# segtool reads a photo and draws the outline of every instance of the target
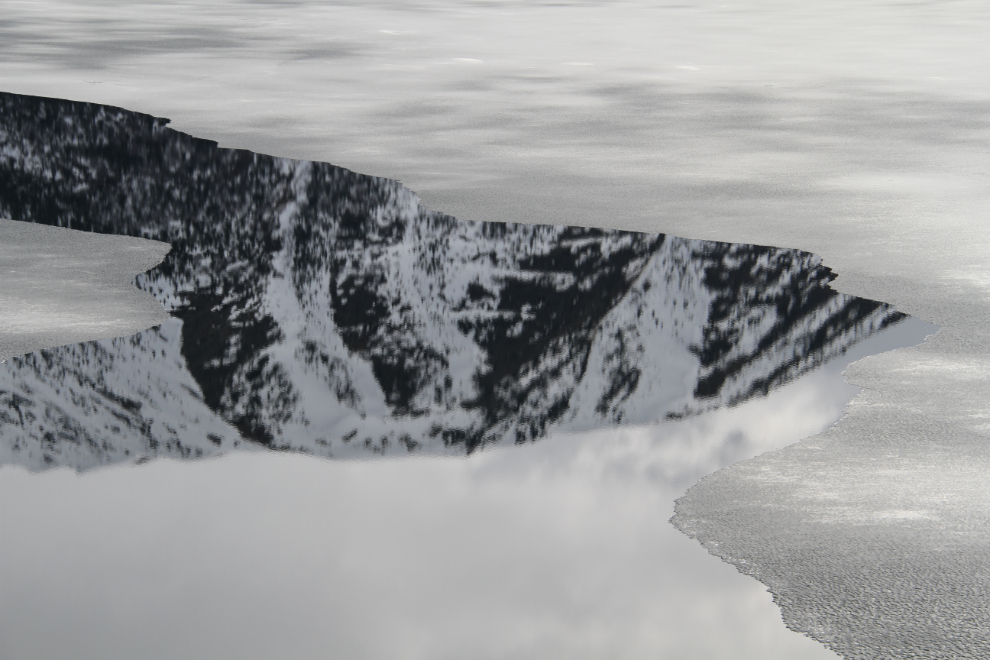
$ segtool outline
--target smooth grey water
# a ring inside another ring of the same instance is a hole
[[[307,3],[200,3],[184,6],[5,2],[0,87],[9,91],[111,103],[172,118],[186,131],[264,152],[332,161],[361,171],[400,178],[434,207],[466,219],[540,221],[665,231],[684,236],[804,248],[821,255],[840,275],[834,285],[849,293],[886,301],[945,328],[922,347],[870,359],[849,371],[854,382],[869,388],[830,435],[761,461],[768,482],[751,481],[752,522],[766,509],[810,510],[818,525],[801,531],[819,550],[815,597],[801,601],[818,616],[811,628],[858,649],[982,657],[980,604],[986,565],[986,491],[980,485],[986,462],[988,282],[988,167],[987,9],[983,3],[700,3],[470,4],[430,3],[321,6]],[[864,565],[848,580],[847,552],[879,543],[925,559],[916,571],[892,574]],[[874,612],[849,587],[912,594],[971,613],[951,620],[893,601]],[[901,494],[898,511],[931,511],[944,524],[938,529],[861,515],[891,493]],[[784,560],[760,574],[781,589],[797,566]],[[773,530],[731,526],[718,534],[759,539]],[[714,492],[736,492],[731,469]],[[799,493],[778,485],[796,477],[809,486]],[[801,545],[775,548],[777,556],[800,556]],[[945,537],[963,541],[949,553],[939,553]],[[963,576],[951,589],[931,576]],[[914,492],[899,488],[906,482],[926,485]],[[835,477],[847,486],[836,499]]]

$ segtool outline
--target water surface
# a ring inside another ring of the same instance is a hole
[[[814,642],[785,630],[768,594],[667,525],[674,499],[705,474],[826,428],[855,391],[842,382],[841,369],[856,356],[918,342],[931,328],[880,303],[837,293],[827,286],[833,276],[815,255],[795,250],[580,227],[466,222],[427,209],[399,183],[328,165],[223,149],[167,128],[166,121],[110,107],[5,94],[0,97],[0,214],[19,220],[162,240],[173,246],[164,262],[136,280],[172,314],[161,326],[126,337],[66,345],[10,359],[0,367],[0,480],[4,537],[0,547],[0,638],[5,657],[513,657],[600,657],[810,658],[830,655]],[[404,460],[317,461],[311,455],[334,459],[394,457]]]

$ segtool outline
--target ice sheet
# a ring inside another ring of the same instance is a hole
[[[132,286],[134,276],[159,264],[170,249],[167,244],[133,237],[110,236],[8,220],[0,220],[0,360],[46,348],[93,339],[126,336],[164,322],[169,316],[154,298]]]
[[[559,222],[664,231],[684,236],[797,247],[820,254],[838,272],[841,291],[894,303],[902,310],[946,327],[922,348],[856,366],[855,379],[875,389],[851,406],[848,416],[829,436],[760,460],[765,480],[747,480],[743,471],[722,471],[719,489],[743,487],[755,512],[778,507],[829,522],[807,528],[805,540],[819,549],[809,617],[789,622],[853,653],[874,643],[890,648],[926,648],[932,657],[982,657],[988,620],[978,601],[990,574],[981,514],[986,492],[958,476],[958,461],[975,468],[986,462],[987,374],[990,369],[990,225],[987,221],[990,94],[987,6],[980,2],[924,3],[847,2],[648,5],[644,3],[386,3],[327,6],[307,3],[162,5],[78,4],[50,1],[4,5],[1,85],[5,90],[117,104],[175,119],[176,127],[235,147],[322,160],[405,181],[431,206],[465,219]],[[968,616],[936,615],[891,600],[888,619],[850,591],[848,553],[863,547],[924,558],[900,574],[865,567],[854,581],[880,593],[894,585]],[[761,564],[760,573],[785,600],[801,601],[812,587],[789,580],[794,563]],[[713,537],[763,539],[775,529],[755,513],[744,527],[728,519],[712,529]],[[931,497],[884,509],[892,515],[869,518],[879,500],[920,478]],[[860,485],[840,490],[846,514],[833,516],[836,469]],[[824,485],[797,495],[779,484],[795,475]],[[897,511],[926,511],[942,525],[934,529]],[[784,544],[774,556],[797,556],[800,546]],[[938,575],[966,576],[961,591]],[[960,540],[954,552],[940,552],[945,537]],[[734,558],[764,563],[764,554]]]

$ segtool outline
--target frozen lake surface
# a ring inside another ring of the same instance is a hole
[[[642,230],[695,238],[798,248],[823,256],[842,292],[880,301],[944,328],[922,347],[872,357],[847,371],[853,383],[867,388],[830,433],[705,479],[684,501],[685,523],[709,548],[776,589],[790,624],[847,653],[899,657],[984,657],[990,620],[982,594],[990,589],[986,489],[990,352],[990,228],[984,220],[990,192],[988,9],[980,2],[921,3],[831,2],[785,6],[778,3],[379,3],[329,6],[311,3],[77,3],[54,1],[4,4],[0,41],[0,90],[113,104],[172,118],[180,130],[265,153],[332,162],[355,170],[403,180],[428,205],[464,220],[536,222]]]
[[[0,219],[0,277],[3,283],[0,300],[0,360],[54,346],[102,337],[125,336],[161,323],[169,316],[153,298],[134,289],[132,282],[134,276],[161,262],[169,248],[166,244],[140,239],[105,236]]]
[[[816,657],[828,652],[782,627],[765,593],[709,560],[665,522],[674,499],[702,476],[828,426],[854,391],[842,382],[841,370],[858,355],[918,343],[935,328],[875,302],[836,293],[817,256],[794,250],[563,226],[465,222],[424,209],[401,184],[328,165],[226,150],[171,130],[162,121],[115,108],[6,94],[0,97],[5,214],[66,229],[6,221],[24,262],[29,245],[43,246],[59,267],[33,276],[24,295],[47,309],[73,304],[79,270],[97,282],[125,266],[90,254],[92,244],[113,255],[129,248],[155,267],[136,280],[172,317],[132,336],[47,348],[0,364],[0,464],[39,472],[61,467],[80,473],[115,464],[247,454],[190,467],[172,462],[76,477],[58,471],[44,477],[3,469],[6,501],[36,503],[4,509],[4,644],[8,657],[195,656],[206,648],[240,657],[265,657],[279,649],[295,657],[601,657],[605,656]],[[77,609],[97,612],[130,630],[118,639],[96,624],[39,639],[30,621],[58,619]],[[81,565],[96,566],[101,581],[55,597]],[[338,459],[403,458],[399,461],[328,463],[261,452],[266,448]],[[163,640],[156,631],[164,619],[194,632],[180,642]],[[28,317],[56,332],[79,333],[74,319]],[[116,308],[146,307],[146,296],[134,289]],[[143,578],[125,568],[137,554],[153,566]],[[259,612],[279,623],[259,633],[248,622]],[[67,529],[64,507],[36,504],[38,499],[77,506]],[[39,614],[52,597],[66,614]],[[300,631],[302,619],[332,622]],[[141,519],[142,534],[118,527]]]

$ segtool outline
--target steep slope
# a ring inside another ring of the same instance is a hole
[[[395,182],[335,167],[223,149],[168,129],[162,120],[102,106],[0,94],[0,216],[168,241],[174,246],[164,264],[136,280],[174,316],[165,326],[129,338],[64,347],[11,360],[0,369],[0,460],[39,468],[60,464],[82,469],[110,462],[166,455],[195,458],[236,446],[300,450],[327,456],[469,452],[489,443],[535,441],[553,430],[576,430],[623,423],[648,423],[733,404],[798,376],[901,317],[883,304],[836,294],[827,285],[832,276],[813,255],[785,249],[686,240],[669,236],[555,226],[463,222],[422,208],[414,194]]]

